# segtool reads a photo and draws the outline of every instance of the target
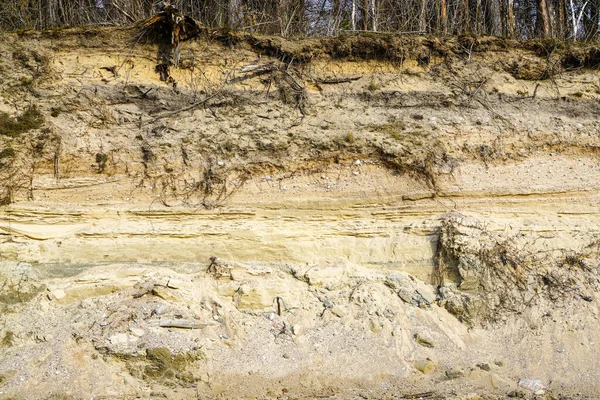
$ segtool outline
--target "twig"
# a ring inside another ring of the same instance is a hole
[[[186,107],[182,108],[178,110],[168,112],[158,116],[153,120],[153,122],[157,122],[161,119],[175,115],[180,113],[183,112],[191,110],[206,103],[209,100],[215,97],[220,94],[220,91],[209,96],[203,100],[198,102],[196,102]]]
[[[431,391],[430,392],[426,392],[414,394],[406,395],[402,396],[403,399],[413,399],[430,398],[434,396],[435,394],[435,392]]]
[[[124,10],[118,6],[118,5],[114,0],[112,3],[112,6],[123,14],[126,18],[130,20],[130,22],[134,23],[136,22],[135,18],[134,18]]]

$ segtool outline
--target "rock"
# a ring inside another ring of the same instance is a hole
[[[448,380],[451,380],[460,378],[464,376],[464,374],[462,371],[454,369],[450,369],[445,371],[445,375]]]
[[[294,302],[298,295],[298,290],[296,287],[289,285],[287,281],[276,278],[261,280],[256,279],[243,283],[233,295],[235,307],[239,310],[245,312],[261,312],[276,311],[277,305],[276,299],[279,297],[283,300],[281,303],[281,311],[284,312],[288,309],[293,306]]]
[[[397,293],[400,299],[407,303],[411,304],[413,301],[413,297],[412,293],[408,290],[404,288],[400,288]]]
[[[333,314],[340,318],[344,317],[347,313],[347,311],[343,307],[339,305],[336,305],[331,308],[332,315]]]
[[[432,287],[418,287],[416,291],[422,298],[424,302],[428,304],[428,305],[432,304],[436,301],[437,297]]]
[[[377,333],[381,331],[382,329],[382,327],[380,323],[376,321],[372,320],[369,320],[369,328],[373,333]]]
[[[40,302],[39,307],[40,311],[44,312],[44,313],[49,311],[50,305],[50,304],[48,301],[44,300],[41,301]]]
[[[144,329],[138,328],[130,328],[131,333],[135,336],[139,337],[143,336],[145,332]]]
[[[298,335],[299,335],[304,331],[304,327],[303,326],[299,324],[296,324],[292,326],[292,333],[297,336]]]
[[[533,392],[534,392],[545,389],[545,387],[539,379],[521,379],[518,381],[518,385]]]
[[[487,371],[487,372],[491,371],[491,367],[486,363],[482,363],[475,365],[482,370]]]
[[[125,333],[120,333],[111,336],[110,335],[109,340],[112,345],[126,344],[130,342],[136,342],[138,338],[134,336],[129,335]]]
[[[155,286],[152,291],[152,294],[163,299],[162,300],[179,302],[183,300],[178,296],[176,295],[172,292],[173,291],[161,286]]]
[[[525,398],[526,396],[524,392],[519,390],[514,390],[507,393],[507,397],[512,398]]]
[[[60,289],[56,289],[52,291],[51,291],[49,296],[48,296],[50,300],[60,300],[66,297],[66,294],[64,290]]]
[[[324,267],[314,267],[308,270],[305,274],[305,278],[310,286],[323,287],[329,290],[334,290],[340,288],[343,282],[343,279],[346,274],[346,268],[342,266],[326,266]]]
[[[429,339],[424,337],[417,333],[414,336],[416,343],[424,347],[431,348],[435,347],[433,341]]]
[[[438,362],[432,360],[428,358],[424,360],[415,361],[413,365],[416,369],[424,374],[428,374],[435,370],[438,366]]]

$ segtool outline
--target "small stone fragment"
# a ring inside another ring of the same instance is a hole
[[[521,379],[518,381],[518,385],[533,392],[537,392],[536,391],[545,389],[545,387],[539,379]]]
[[[163,299],[163,300],[172,301],[181,301],[180,297],[174,294],[169,290],[163,287],[155,286],[152,291],[152,294]]]
[[[298,335],[300,335],[304,330],[301,324],[296,324],[292,326],[292,333],[297,336]]]
[[[415,361],[413,365],[417,370],[424,374],[428,374],[435,370],[437,368],[438,364],[438,363],[428,358],[424,360]]]
[[[432,340],[425,338],[417,333],[414,336],[416,343],[424,347],[431,348],[435,347],[434,346],[434,344]]]
[[[59,300],[65,297],[66,295],[65,291],[61,289],[58,289],[54,290],[50,293],[49,298],[51,300]]]
[[[448,380],[451,380],[463,377],[464,375],[462,371],[453,369],[451,369],[445,371],[445,375]]]
[[[487,371],[487,372],[491,371],[491,367],[486,363],[482,363],[475,365],[482,370]]]
[[[340,318],[343,318],[347,313],[345,309],[339,305],[336,305],[331,308],[332,315],[333,314]]]
[[[373,333],[377,333],[381,331],[382,329],[382,328],[381,324],[376,321],[372,320],[370,320],[369,323],[369,328]]]
[[[137,340],[137,337],[131,336],[125,333],[121,333],[110,336],[109,339],[110,343],[114,345],[123,344],[125,344],[131,341],[132,342]]]

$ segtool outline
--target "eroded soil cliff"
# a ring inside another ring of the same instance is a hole
[[[142,40],[133,26],[0,35],[0,350],[0,392],[7,398],[500,398],[596,398],[600,392],[598,307],[600,147],[598,47],[466,37],[445,39],[376,35],[297,41],[213,31],[182,46],[180,65],[166,82],[159,79],[156,46]]]

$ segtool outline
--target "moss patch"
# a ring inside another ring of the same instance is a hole
[[[157,380],[166,385],[171,386],[189,386],[199,379],[194,373],[194,368],[190,368],[195,363],[205,358],[204,354],[200,351],[192,351],[173,354],[168,348],[160,347],[162,348],[147,348],[145,356],[126,356],[120,355],[116,357],[125,360],[128,369],[132,376],[146,380]]]

